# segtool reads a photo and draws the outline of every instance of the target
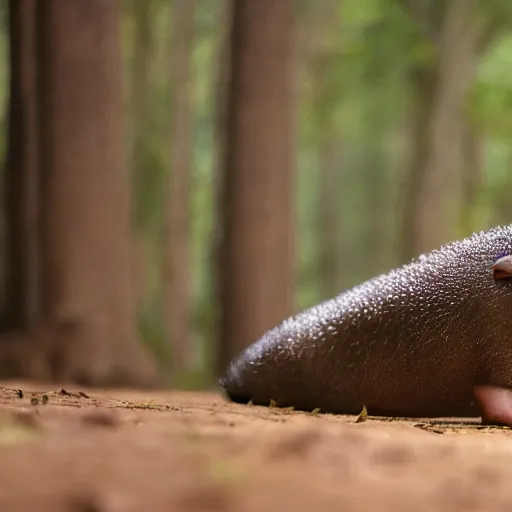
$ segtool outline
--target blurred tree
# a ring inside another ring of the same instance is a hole
[[[142,2],[138,0],[131,0],[129,13],[134,25],[133,35],[131,39],[133,47],[132,72],[129,80],[131,92],[130,104],[133,118],[137,123],[131,134],[132,141],[129,147],[132,154],[132,164],[135,172],[144,162],[144,136],[149,112],[151,57],[154,50],[154,41],[155,35],[153,30],[154,2]]]
[[[319,182],[320,182],[319,215],[318,234],[321,239],[317,245],[320,253],[317,264],[321,283],[321,298],[323,299],[335,296],[342,291],[343,273],[343,260],[342,256],[343,238],[343,232],[341,224],[341,210],[340,205],[343,198],[343,192],[341,184],[342,173],[341,162],[342,147],[341,142],[332,137],[325,137],[318,149],[320,169]]]
[[[477,224],[478,210],[476,207],[480,190],[482,186],[484,178],[484,141],[482,137],[481,129],[473,120],[469,119],[464,126],[462,146],[463,160],[462,187],[462,200],[459,223],[463,236],[467,236],[474,231]]]
[[[232,0],[218,0],[213,10],[207,7],[207,3],[199,3],[198,10],[204,20],[211,18],[210,22],[214,28],[210,36],[211,52],[207,60],[208,64],[207,69],[202,72],[201,67],[197,68],[196,82],[200,82],[203,72],[207,80],[207,86],[209,108],[203,114],[200,109],[196,109],[196,136],[201,133],[201,120],[208,116],[211,133],[210,151],[206,152],[208,159],[207,167],[200,175],[204,178],[200,181],[210,186],[195,187],[195,202],[197,210],[203,212],[197,216],[205,218],[202,223],[196,221],[195,236],[196,244],[194,251],[200,255],[198,277],[195,282],[197,296],[194,317],[202,367],[203,380],[212,384],[216,383],[217,373],[216,359],[217,355],[217,339],[220,309],[217,293],[219,289],[219,262],[217,258],[222,240],[221,233],[221,209],[216,207],[220,202],[222,191],[221,181],[225,161],[227,110],[230,74],[230,44],[232,13]],[[201,152],[196,150],[196,159],[200,160]],[[197,173],[200,167],[198,161],[195,167]],[[198,39],[202,31],[198,28]]]
[[[172,72],[171,83],[172,97],[171,162],[164,224],[165,248],[163,258],[164,314],[167,336],[170,343],[172,363],[171,367],[173,380],[192,371],[194,351],[192,344],[190,324],[191,289],[190,240],[190,201],[191,171],[193,155],[192,113],[191,108],[192,95],[191,84],[191,64],[194,29],[195,0],[174,0],[171,56],[172,60]]]
[[[425,128],[419,126],[414,130],[416,147],[411,168],[410,189],[408,193],[411,197],[408,203],[410,210],[404,214],[404,219],[410,217],[413,228],[406,229],[405,252],[411,257],[432,249],[458,235],[459,214],[462,200],[461,174],[463,169],[463,149],[465,130],[465,108],[469,97],[470,87],[476,72],[476,59],[480,29],[478,22],[477,0],[455,0],[448,2],[422,2],[422,12],[418,10],[419,2],[405,0],[423,29],[432,39],[436,52],[433,70],[416,83],[418,88],[417,99],[429,105],[429,112],[419,112],[415,121],[424,124]],[[418,146],[423,146],[426,150],[421,150]]]
[[[76,0],[72,2],[46,0],[39,4],[39,49],[41,61],[41,91],[40,142],[43,177],[42,181],[43,289],[43,302],[45,319],[74,325],[73,336],[60,348],[61,378],[96,385],[154,384],[156,377],[154,365],[138,341],[135,330],[135,309],[131,273],[130,210],[129,189],[123,149],[122,85],[118,2],[113,0]]]
[[[409,113],[410,133],[410,162],[407,171],[405,192],[403,199],[404,209],[401,217],[403,230],[401,238],[401,260],[405,262],[418,255],[419,248],[417,241],[421,234],[417,233],[418,225],[417,217],[418,199],[422,191],[423,181],[424,163],[427,158],[428,147],[425,142],[428,138],[430,123],[430,117],[434,100],[437,77],[437,69],[429,62],[412,63],[410,71],[410,83],[412,91],[412,99]]]
[[[320,284],[320,297],[324,299],[336,295],[341,292],[343,260],[342,256],[343,236],[341,206],[343,201],[342,178],[342,142],[337,123],[339,110],[338,106],[343,92],[341,80],[342,49],[340,45],[341,19],[339,6],[335,1],[316,15],[316,23],[311,22],[310,48],[306,51],[310,56],[310,72],[312,84],[312,98],[310,99],[315,136],[318,167],[318,219],[315,231],[317,235],[316,245],[318,250],[317,265]]]
[[[499,166],[490,166],[486,169],[486,155],[489,151],[490,142],[504,140],[508,149],[511,132],[509,126],[503,131],[503,119],[505,126],[509,125],[510,116],[506,114],[511,104],[512,90],[508,73],[506,71],[492,87],[484,92],[484,97],[490,91],[491,104],[487,104],[484,112],[481,111],[481,85],[476,80],[472,85],[472,96],[467,115],[468,119],[465,130],[464,145],[465,172],[463,174],[463,202],[460,214],[460,224],[462,232],[466,235],[479,228],[485,227],[488,221],[490,225],[512,222],[512,217],[508,199],[503,202],[507,215],[482,222],[484,217],[481,205],[481,199],[485,191],[486,180]],[[497,68],[502,66],[492,56],[495,47],[504,49],[508,58],[510,51],[507,42],[512,26],[512,10],[507,0],[479,0],[479,34],[477,45],[480,68],[483,62]],[[500,202],[498,192],[493,198],[494,205]],[[499,187],[502,191],[509,189],[510,177],[504,187]],[[490,117],[492,123],[488,123]]]
[[[510,69],[512,12],[509,0],[472,0],[468,3],[426,0],[317,0],[293,0],[298,7],[299,40],[293,43],[297,56],[299,111],[297,161],[299,175],[291,190],[297,200],[297,301],[303,308],[411,257],[440,241],[510,220],[510,150],[512,87]],[[190,95],[190,157],[194,162],[189,175],[189,275],[190,344],[198,348],[193,384],[204,382],[201,374],[213,358],[217,302],[213,290],[216,277],[229,286],[229,269],[217,276],[220,263],[211,256],[211,235],[222,235],[225,227],[212,212],[217,191],[244,203],[244,215],[225,222],[236,228],[229,247],[247,247],[240,254],[261,277],[265,269],[253,266],[256,260],[272,271],[276,255],[264,259],[251,249],[270,251],[257,245],[271,239],[252,229],[263,204],[270,211],[276,199],[267,192],[258,193],[259,205],[251,191],[227,193],[217,167],[235,169],[251,167],[250,187],[263,189],[268,166],[260,164],[262,157],[262,140],[268,134],[281,145],[284,131],[258,119],[258,128],[233,135],[233,119],[253,121],[257,116],[244,100],[257,84],[257,101],[250,100],[264,117],[277,100],[263,98],[276,80],[262,77],[260,57],[238,66],[247,78],[249,64],[257,78],[242,92],[229,83],[229,66],[248,53],[247,45],[219,61],[224,33],[232,34],[220,0],[195,2],[194,38],[189,47],[194,80]],[[132,182],[135,242],[138,258],[136,275],[140,333],[164,366],[172,355],[164,327],[169,318],[162,270],[163,255],[172,247],[166,238],[164,221],[169,219],[165,208],[178,205],[165,192],[178,190],[166,182],[177,151],[169,151],[172,123],[173,80],[169,68],[179,27],[174,30],[176,2],[123,0],[122,39],[126,49],[125,72],[129,119],[124,125]],[[10,2],[11,37],[12,87],[8,116],[0,117],[0,130],[9,121],[9,153],[4,172],[0,256],[0,278],[8,328],[38,325],[42,298],[38,276],[41,257],[39,211],[44,212],[37,189],[41,164],[51,168],[45,146],[38,144],[38,130],[39,88],[36,70],[41,46],[30,26],[40,22],[23,14],[44,0],[20,0],[0,3],[0,14]],[[2,334],[2,347],[13,346],[8,359],[0,352],[0,365],[16,368],[11,355],[22,353],[19,333]],[[263,318],[262,306],[248,307],[239,288],[229,300]],[[255,304],[262,302],[258,276],[249,275],[247,285]],[[0,58],[0,100],[6,99],[7,64]],[[63,343],[77,331],[50,331],[45,336]],[[233,281],[240,281],[244,262],[233,266]],[[5,30],[0,30],[0,53],[6,53]],[[4,258],[10,262],[7,287],[4,282]],[[254,27],[239,40],[255,40]],[[239,149],[225,151],[225,137]],[[405,192],[398,181],[406,173],[408,178]],[[257,212],[241,234],[250,212]],[[0,155],[8,144],[0,138]],[[233,4],[226,11],[231,19]],[[249,82],[237,79],[237,86]],[[459,15],[453,9],[467,10]]]
[[[9,0],[10,69],[9,128],[8,154],[6,168],[3,206],[5,210],[7,233],[7,283],[5,327],[10,329],[33,328],[40,319],[39,290],[40,281],[39,270],[39,254],[40,244],[38,224],[39,198],[38,194],[39,178],[37,70],[36,39],[36,0]]]
[[[134,282],[137,304],[144,301],[146,292],[147,266],[145,239],[146,234],[142,228],[144,221],[143,214],[145,199],[140,190],[147,174],[147,141],[150,130],[150,109],[151,89],[150,85],[151,58],[154,48],[153,18],[155,9],[155,3],[151,1],[130,0],[128,11],[134,25],[133,35],[130,40],[133,46],[133,59],[130,78],[128,82],[130,86],[130,113],[133,120],[130,126],[127,148],[130,155],[129,163],[132,187],[132,201],[135,220],[134,239]]]
[[[291,0],[259,0],[232,0],[232,26],[230,50],[230,75],[226,125],[226,149],[221,198],[222,227],[219,268],[220,276],[220,321],[218,371],[222,372],[231,357],[293,311],[294,253],[294,203],[295,191],[293,154],[294,134],[294,34],[295,2]]]
[[[489,44],[485,48],[484,58],[481,59],[478,79],[473,90],[473,100],[470,112],[473,125],[478,131],[482,146],[482,182],[477,195],[477,200],[471,208],[478,229],[494,225],[512,222],[512,210],[510,206],[509,190],[512,184],[512,176],[510,172],[511,155],[510,146],[510,139],[512,131],[512,79],[510,61],[512,53],[512,35],[509,30],[512,25],[512,13],[507,2],[503,2],[507,8],[505,12],[501,12],[499,17],[501,29],[496,32],[490,28],[496,25],[490,16],[488,35],[494,33],[495,37],[488,37]],[[489,4],[483,4],[489,7],[496,7],[497,0]],[[502,29],[508,27],[508,33]]]

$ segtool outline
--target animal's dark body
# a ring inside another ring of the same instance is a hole
[[[233,401],[267,405],[272,399],[280,406],[292,406],[301,410],[320,409],[325,412],[356,414],[365,406],[370,414],[418,417],[453,416],[482,416],[486,422],[512,424],[512,257],[512,224],[476,234],[469,238],[442,247],[382,276],[377,277],[289,319],[269,331],[232,361],[219,383]]]

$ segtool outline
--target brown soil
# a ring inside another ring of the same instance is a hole
[[[25,383],[4,383],[0,396],[0,511],[81,512],[237,511],[335,511],[512,510],[512,431],[464,425],[423,425],[418,421],[386,421],[375,419],[359,422],[353,417],[341,417],[231,404],[216,394],[173,392],[142,393],[122,391],[49,390]]]

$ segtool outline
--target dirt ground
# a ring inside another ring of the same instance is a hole
[[[0,511],[81,512],[238,511],[335,511],[512,510],[512,431],[451,424],[432,425],[416,420],[406,421],[370,419],[357,423],[355,417],[341,417],[231,404],[215,393],[101,391],[69,388],[50,389],[26,383],[1,383],[0,400]]]

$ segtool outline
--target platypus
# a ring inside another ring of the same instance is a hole
[[[512,425],[512,253],[512,224],[476,233],[462,240],[450,243],[414,259],[406,265],[374,278],[285,320],[267,332],[234,359],[218,382],[232,401],[267,406],[273,401],[277,406],[306,411],[318,409],[326,413],[357,414],[366,406],[368,414],[382,416],[427,417],[481,417],[484,423]]]

